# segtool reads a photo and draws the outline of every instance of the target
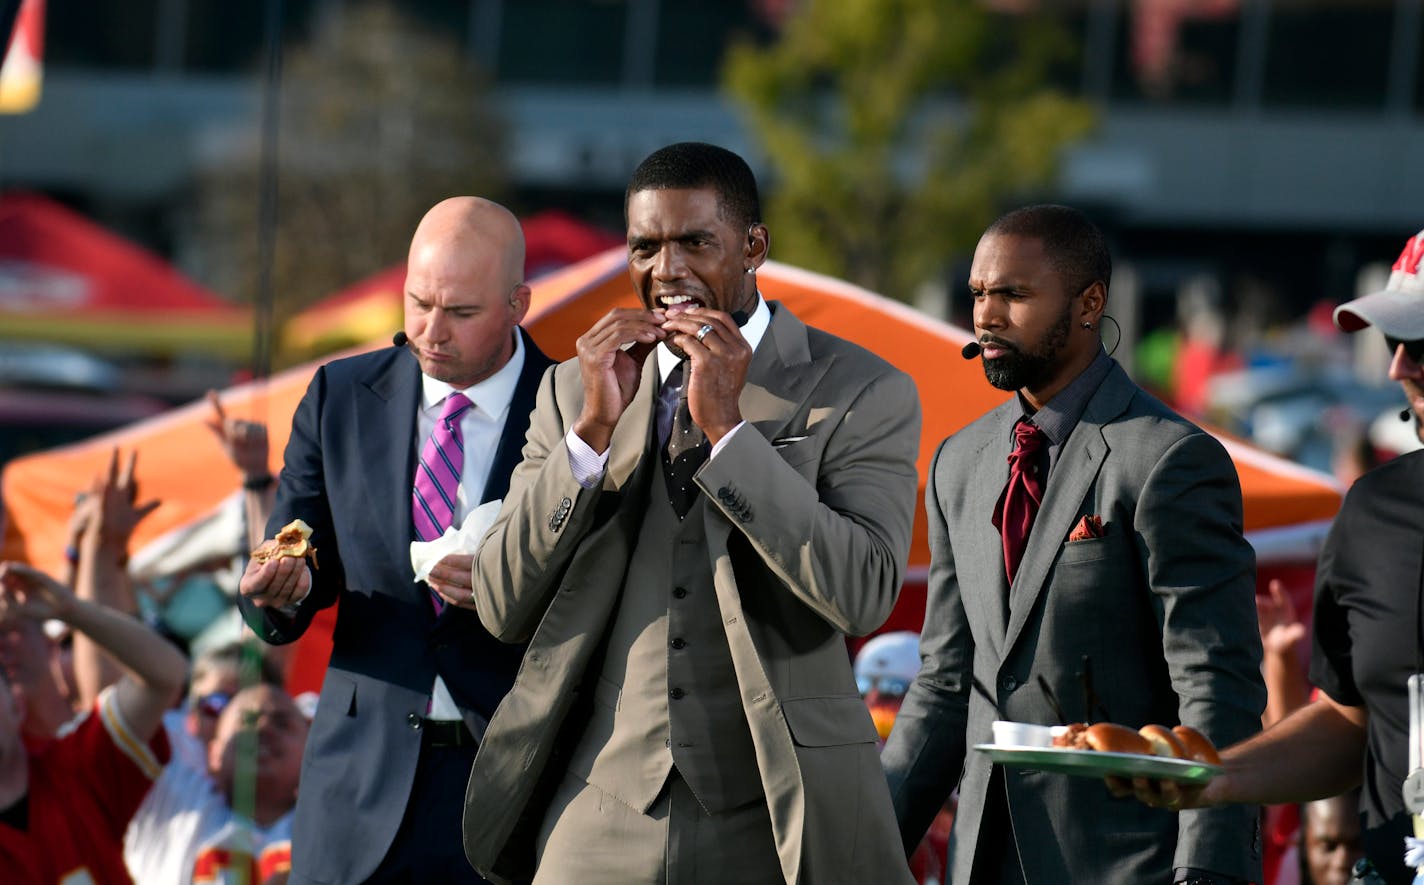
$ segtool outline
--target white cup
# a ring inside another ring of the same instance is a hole
[[[992,723],[992,731],[995,745],[1006,747],[1052,747],[1053,729],[1048,726],[1026,723],[999,720]]]

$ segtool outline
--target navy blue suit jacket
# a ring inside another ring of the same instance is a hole
[[[372,873],[392,843],[406,807],[419,756],[422,735],[413,725],[423,713],[437,672],[478,736],[513,681],[524,647],[499,643],[483,629],[475,612],[448,605],[437,618],[426,585],[413,580],[408,547],[413,538],[411,490],[417,456],[415,430],[422,375],[416,359],[404,348],[393,347],[330,363],[318,370],[296,411],[267,535],[298,516],[310,525],[318,560],[311,591],[292,617],[239,600],[245,620],[267,643],[280,644],[300,638],[316,612],[340,600],[330,661],[306,747],[293,832],[297,878],[329,882],[360,882]],[[539,380],[551,362],[523,331],[525,361],[481,502],[503,497],[520,457]],[[456,820],[463,810],[457,803],[449,812]]]

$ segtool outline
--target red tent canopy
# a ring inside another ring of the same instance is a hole
[[[282,331],[282,350],[290,356],[305,358],[352,346],[391,334],[402,326],[403,290],[406,268],[403,262],[372,275],[322,300],[291,318]],[[548,210],[521,220],[526,242],[525,278],[533,280],[551,271],[579,261],[622,243],[620,236],[589,225],[562,211]]]
[[[10,193],[0,197],[0,333],[8,337],[71,342],[106,348],[166,351],[219,349],[239,356],[250,351],[250,314],[186,278],[161,258],[100,227],[62,205],[36,194]]]

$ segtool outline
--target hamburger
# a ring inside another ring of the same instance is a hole
[[[312,530],[301,518],[293,520],[277,532],[275,537],[265,541],[257,548],[251,552],[251,558],[263,564],[271,560],[285,557],[309,559],[313,568],[318,568],[315,548],[310,542]]]

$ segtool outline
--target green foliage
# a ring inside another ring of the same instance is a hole
[[[1005,202],[1051,180],[1062,148],[1091,129],[1095,115],[1089,106],[1045,85],[1053,66],[1071,58],[1074,48],[1058,24],[1044,15],[994,15],[978,0],[803,0],[774,44],[763,48],[743,41],[730,50],[723,69],[723,87],[741,107],[771,165],[766,212],[776,258],[851,280],[875,291],[906,299],[916,286],[939,275],[956,256],[966,254]]]
[[[351,4],[328,20],[307,44],[290,47],[285,54],[280,93],[276,238],[273,260],[273,285],[278,319],[405,258],[411,235],[424,212],[441,199],[460,193],[500,199],[507,187],[503,125],[491,108],[484,76],[454,37],[427,31],[389,2]],[[255,299],[259,289],[258,209],[260,193],[258,119],[250,131],[239,134],[211,156],[196,193],[195,232],[204,279],[241,300]]]

